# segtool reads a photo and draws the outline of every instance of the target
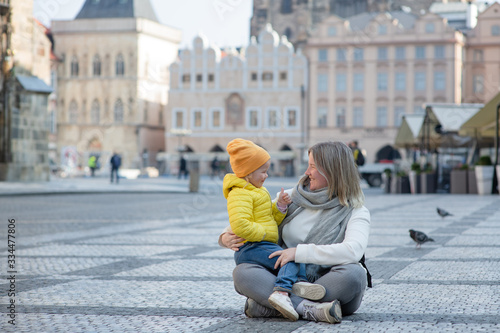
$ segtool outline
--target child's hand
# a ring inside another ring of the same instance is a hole
[[[281,188],[281,191],[278,198],[278,205],[282,207],[288,206],[292,202],[290,197],[288,193],[285,193],[283,188]]]

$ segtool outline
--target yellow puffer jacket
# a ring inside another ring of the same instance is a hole
[[[283,220],[286,214],[280,212],[275,203],[272,203],[269,193],[265,187],[257,188],[245,180],[240,178],[233,174],[228,174],[224,177],[223,184],[223,192],[226,199],[230,225],[233,232],[240,237],[252,242],[267,241],[277,243],[278,239],[278,226]]]

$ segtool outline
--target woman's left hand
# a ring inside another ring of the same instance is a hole
[[[279,256],[277,260],[274,268],[277,269],[283,266],[287,263],[295,260],[295,258],[296,248],[290,248],[278,251],[277,251],[268,256],[270,259],[274,257]]]

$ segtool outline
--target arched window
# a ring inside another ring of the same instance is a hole
[[[79,74],[79,65],[78,60],[76,56],[73,56],[71,60],[71,67],[70,72],[72,77],[77,77]]]
[[[90,114],[92,124],[99,124],[100,120],[100,105],[98,100],[96,99],[92,102]]]
[[[96,54],[93,59],[93,75],[96,76],[100,76],[101,74],[101,61],[99,55]]]
[[[72,100],[69,106],[68,115],[69,113],[69,123],[74,124],[76,124],[78,121],[78,105],[75,100]]]
[[[118,55],[116,58],[115,66],[115,70],[116,76],[123,76],[124,74],[124,59],[122,54],[118,54]]]
[[[293,12],[292,0],[282,0],[281,3],[281,13],[284,14],[288,14]]]
[[[117,123],[123,123],[124,117],[124,108],[123,103],[120,98],[115,102],[114,109],[114,122]]]

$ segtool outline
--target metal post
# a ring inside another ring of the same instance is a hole
[[[496,112],[495,133],[495,158],[493,176],[492,189],[491,193],[494,194],[499,194],[498,187],[498,182],[497,167],[499,162],[498,159],[498,155],[500,136],[499,130],[500,106],[500,102],[497,106]]]

